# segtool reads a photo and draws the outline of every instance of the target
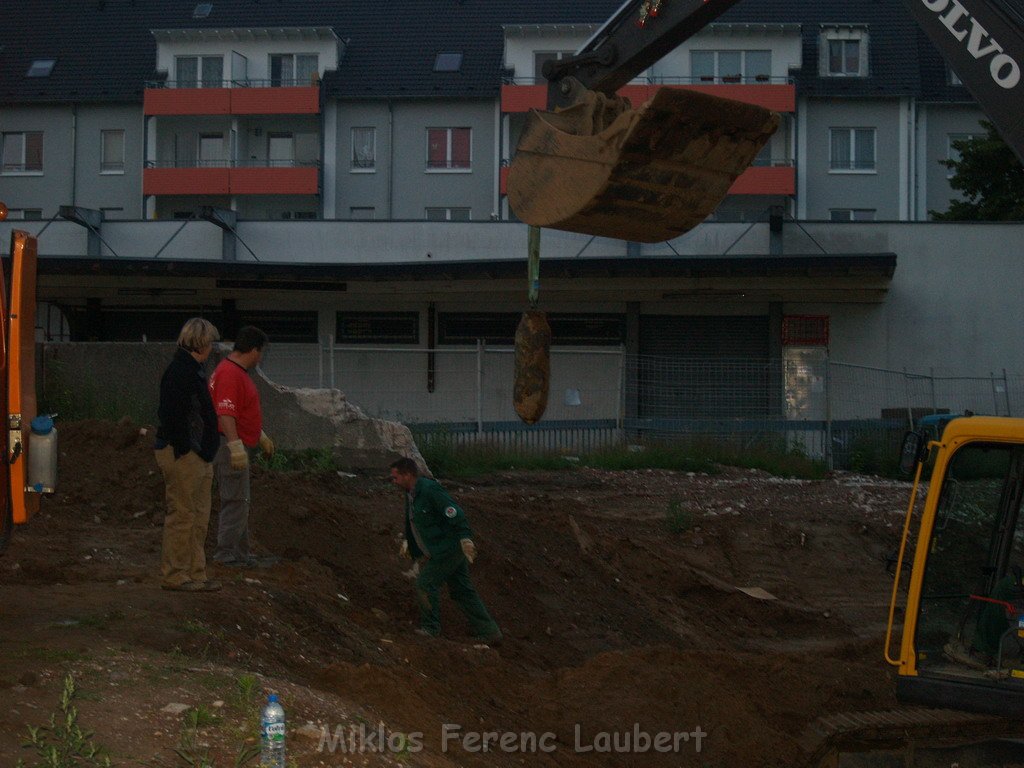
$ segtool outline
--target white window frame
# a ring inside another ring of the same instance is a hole
[[[376,126],[352,126],[350,134],[350,173],[376,173]],[[370,136],[370,164],[365,166],[356,164],[357,131],[368,131]]]
[[[850,221],[854,222],[875,221],[876,219],[877,209],[851,208],[829,208],[830,221],[835,222]],[[845,218],[835,218],[836,214],[843,214]]]
[[[731,79],[727,82],[732,83],[736,82],[740,83],[771,82],[771,64],[766,80],[757,80],[755,75],[748,75],[747,53],[767,53],[771,62],[772,49],[692,49],[690,53],[690,79],[694,84],[707,83],[725,83],[724,77],[734,77],[737,73],[722,74],[720,60],[721,54],[740,54],[740,70],[738,74],[739,80],[735,81]],[[698,78],[693,72],[693,53],[713,54],[713,74],[710,81]]]
[[[44,131],[15,131],[0,133],[0,174],[7,176],[40,176],[44,174],[43,147]],[[40,143],[40,168],[26,169],[27,139],[31,135],[38,135]],[[4,159],[7,154],[9,144],[7,143],[17,137],[21,144],[20,157],[20,162],[12,163],[12,168],[5,167]]]
[[[823,26],[819,44],[819,74],[823,77],[845,78],[852,77],[867,77],[869,73],[869,50],[870,42],[867,27],[847,26]],[[830,42],[841,42],[854,41],[859,43],[858,58],[858,68],[856,72],[845,71],[845,54],[843,57],[844,67],[843,71],[833,72],[830,67]]]
[[[429,206],[425,208],[425,219],[428,221],[471,221],[471,207],[465,206],[452,206],[448,207],[442,206]],[[430,218],[430,211],[444,211],[444,218]],[[466,211],[466,218],[453,218],[451,214],[455,211]]]
[[[195,54],[191,55],[175,56],[175,81],[176,87],[181,88],[182,81],[180,77],[179,62],[184,59],[196,59],[196,84],[192,86],[187,86],[190,88],[221,88],[225,87],[225,80],[224,59],[224,55],[208,55]],[[203,61],[207,59],[218,59],[221,63],[221,78],[218,84],[208,86],[204,84],[203,69]]]
[[[473,129],[468,126],[452,126],[448,127],[430,126],[426,128],[425,157],[425,173],[472,173],[473,159]],[[453,131],[461,129],[469,131],[469,165],[464,168],[451,168],[452,158]],[[430,167],[430,131],[447,131],[446,167]]]
[[[268,54],[268,81],[272,82],[273,61],[275,58],[290,59],[291,73],[291,78],[278,77],[280,87],[305,86],[312,86],[315,79],[319,79],[319,53],[315,52],[281,52]],[[300,81],[297,69],[298,59],[299,56],[315,58],[314,76],[310,78],[310,82]]]
[[[125,171],[125,129],[102,129],[101,132],[100,175],[124,175]],[[111,159],[106,157],[107,145],[107,138],[108,134],[120,134],[121,140],[121,150],[119,159]]]
[[[829,127],[828,161],[830,174],[876,175],[878,163],[878,145],[877,128],[866,126],[848,127]],[[856,149],[855,132],[860,130],[868,130],[872,131],[873,153],[873,165],[869,168],[836,168],[832,167],[832,145],[835,132],[842,131],[848,132],[850,140],[851,156],[851,164],[855,165],[857,160],[855,153]]]

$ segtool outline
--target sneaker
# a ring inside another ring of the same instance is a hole
[[[219,561],[221,565],[234,568],[269,568],[276,564],[280,561],[280,557],[275,555],[255,556],[251,556],[229,560]]]
[[[161,589],[169,591],[194,592],[203,591],[203,586],[204,582],[186,581],[179,584],[161,584]]]
[[[208,580],[210,579],[199,582],[192,582],[198,584],[200,588],[196,591],[212,592],[221,590],[222,586],[221,582],[217,580]]]

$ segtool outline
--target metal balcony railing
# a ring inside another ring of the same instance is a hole
[[[319,74],[307,78],[295,79],[276,78],[264,79],[253,79],[249,78],[220,80],[206,79],[166,80],[151,80],[144,83],[146,89],[163,89],[234,88],[267,88],[290,87],[317,87],[321,84]]]
[[[776,77],[765,75],[724,75],[720,76],[654,76],[643,78],[638,78],[632,81],[627,85],[681,85],[754,84],[758,85],[775,84],[793,84],[793,78],[784,76]],[[503,77],[503,85],[546,85],[548,81],[543,76],[531,77],[519,77],[507,75]]]
[[[145,168],[178,168],[182,169],[195,168],[285,168],[308,167],[320,167],[322,161],[316,160],[283,160],[255,159],[232,161],[224,159],[203,160],[182,161],[178,160],[166,160],[146,161]]]

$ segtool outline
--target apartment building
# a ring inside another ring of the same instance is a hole
[[[41,293],[53,338],[94,339],[170,338],[183,318],[202,311],[230,331],[241,322],[259,322],[282,341],[459,346],[481,338],[505,344],[525,294],[525,232],[504,198],[507,171],[528,109],[544,107],[543,64],[576,51],[620,4],[604,0],[555,5],[528,0],[507,5],[471,0],[395,3],[384,9],[342,0],[308,3],[247,0],[72,0],[40,9],[31,0],[10,0],[0,7],[0,135],[0,196],[12,210],[9,222],[41,233]],[[781,359],[788,348],[824,346],[863,364],[935,365],[928,337],[973,338],[969,328],[1002,285],[982,284],[953,298],[946,317],[921,309],[912,281],[954,270],[959,248],[1002,262],[1005,232],[969,232],[928,224],[929,211],[945,209],[952,194],[945,166],[954,140],[978,133],[982,113],[908,15],[901,0],[744,0],[622,89],[636,103],[659,87],[688,88],[762,105],[782,114],[782,127],[708,222],[670,244],[647,245],[546,231],[543,245],[545,306],[561,317],[555,344],[625,349],[634,354]],[[970,347],[966,367],[1018,361],[1003,332]],[[787,223],[767,223],[770,208],[783,209]],[[909,320],[920,339],[893,330]]]

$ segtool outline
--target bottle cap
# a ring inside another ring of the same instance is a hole
[[[47,414],[42,414],[33,418],[30,423],[30,427],[33,432],[40,435],[47,435],[52,431],[54,426],[52,417]]]
[[[277,694],[270,694],[268,698],[268,702],[271,703],[276,703],[278,702],[278,698]]]

